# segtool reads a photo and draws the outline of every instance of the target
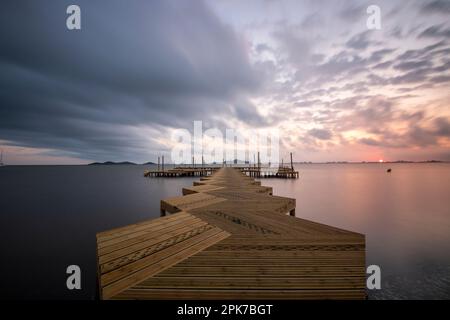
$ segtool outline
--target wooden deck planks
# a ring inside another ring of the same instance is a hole
[[[161,200],[161,211],[172,213],[176,213],[180,211],[185,210],[185,211],[190,210],[210,204],[213,204],[225,201],[227,199],[204,193],[194,193],[189,195],[170,198]]]
[[[272,188],[261,186],[259,182],[232,168],[222,168],[194,183],[193,187],[183,188],[183,196],[161,200],[161,209],[172,215],[97,234],[97,244],[101,297],[107,299],[365,299],[365,236],[357,233],[286,215],[295,210],[296,200],[272,195]]]
[[[110,298],[119,292],[179,262],[217,242],[229,236],[226,232],[190,214],[182,212],[174,216],[151,220],[144,223],[132,225],[129,229],[121,228],[112,233],[101,233],[97,235],[99,278],[102,298]],[[113,238],[114,234],[118,237]]]
[[[138,287],[128,289],[117,295],[114,299],[143,299],[166,300],[171,299],[182,300],[193,299],[216,300],[256,300],[273,300],[300,299],[304,300],[333,299],[346,300],[365,299],[366,294],[364,289],[349,290],[348,289],[334,290],[330,289],[326,290],[287,289],[283,290],[259,290],[239,289],[217,290],[210,288],[201,290],[199,289],[187,289],[183,290],[170,288],[166,289],[148,288],[142,288]]]

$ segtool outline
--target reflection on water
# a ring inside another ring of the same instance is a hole
[[[48,298],[95,298],[95,233],[104,230],[159,216],[159,203],[162,198],[180,195],[182,186],[191,185],[194,178],[143,178],[144,166],[61,166],[15,167],[0,167],[0,230],[3,242],[3,256],[9,263],[1,263],[0,272],[9,276],[2,280],[0,296],[5,297]],[[274,186],[274,194],[297,198],[296,214],[300,217],[336,226],[366,234],[367,252],[367,263],[380,265],[382,272],[382,290],[369,292],[370,298],[402,299],[411,298],[450,298],[450,201],[448,193],[450,186],[450,164],[352,164],[320,165],[297,165],[301,178],[297,180],[266,179],[262,184]],[[78,292],[65,290],[65,268],[70,264],[79,264],[82,270],[82,290]],[[392,173],[385,173],[388,167],[392,168]]]
[[[266,180],[262,183],[274,186],[274,194],[295,197],[297,201],[296,216],[366,234],[367,256],[367,264],[378,264],[382,271],[382,290],[369,292],[369,298],[388,298],[392,299],[419,298],[450,298],[450,211],[450,164],[313,164],[311,165],[297,165],[296,169],[300,171],[300,180]],[[393,168],[391,173],[385,172],[389,168]]]
[[[96,293],[96,251],[95,234],[100,231],[122,226],[155,217],[159,217],[159,205],[162,198],[180,195],[183,186],[192,184],[193,178],[166,179],[162,178],[152,179],[144,178],[143,173],[147,166],[8,166],[0,168],[0,231],[2,235],[2,242],[9,244],[3,247],[3,257],[7,257],[8,263],[0,263],[0,273],[10,276],[2,279],[0,296],[20,298],[94,298]],[[66,267],[72,264],[80,265],[82,272],[82,291],[67,291],[66,286]]]

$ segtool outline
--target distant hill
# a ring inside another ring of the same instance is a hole
[[[154,165],[157,163],[151,162],[145,162],[147,163],[143,163],[143,165]]]
[[[136,163],[131,162],[127,161],[121,162],[105,161],[107,162],[95,162],[88,164],[91,165],[136,165]]]

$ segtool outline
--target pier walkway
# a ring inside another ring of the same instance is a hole
[[[283,178],[292,179],[299,178],[299,172],[290,167],[281,166],[276,168],[251,166],[232,166],[249,177],[262,178]],[[177,167],[170,169],[145,170],[144,175],[146,177],[168,177],[205,176],[213,175],[212,174],[223,167],[201,167]]]
[[[225,167],[214,171],[211,176],[203,177],[192,186],[183,188],[182,196],[161,200],[161,217],[97,234],[97,254],[100,297],[104,299],[365,299],[365,239],[363,235],[295,217],[295,199],[271,195],[274,191],[236,169]]]

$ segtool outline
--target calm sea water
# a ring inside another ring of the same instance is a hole
[[[8,166],[0,168],[0,231],[2,235],[2,253],[0,294],[2,298],[35,298],[94,299],[96,294],[95,233],[104,230],[159,216],[159,203],[161,198],[180,195],[182,186],[191,185],[194,178],[150,179],[143,177],[144,166]],[[301,174],[299,180],[265,179],[262,184],[274,186],[274,194],[297,198],[297,216],[366,234],[367,263],[380,265],[382,273],[382,290],[368,292],[371,299],[450,299],[450,164],[322,164],[296,165]],[[66,266],[76,264],[82,268],[82,291],[68,291],[65,286]],[[385,173],[388,167],[392,168],[392,174]]]

